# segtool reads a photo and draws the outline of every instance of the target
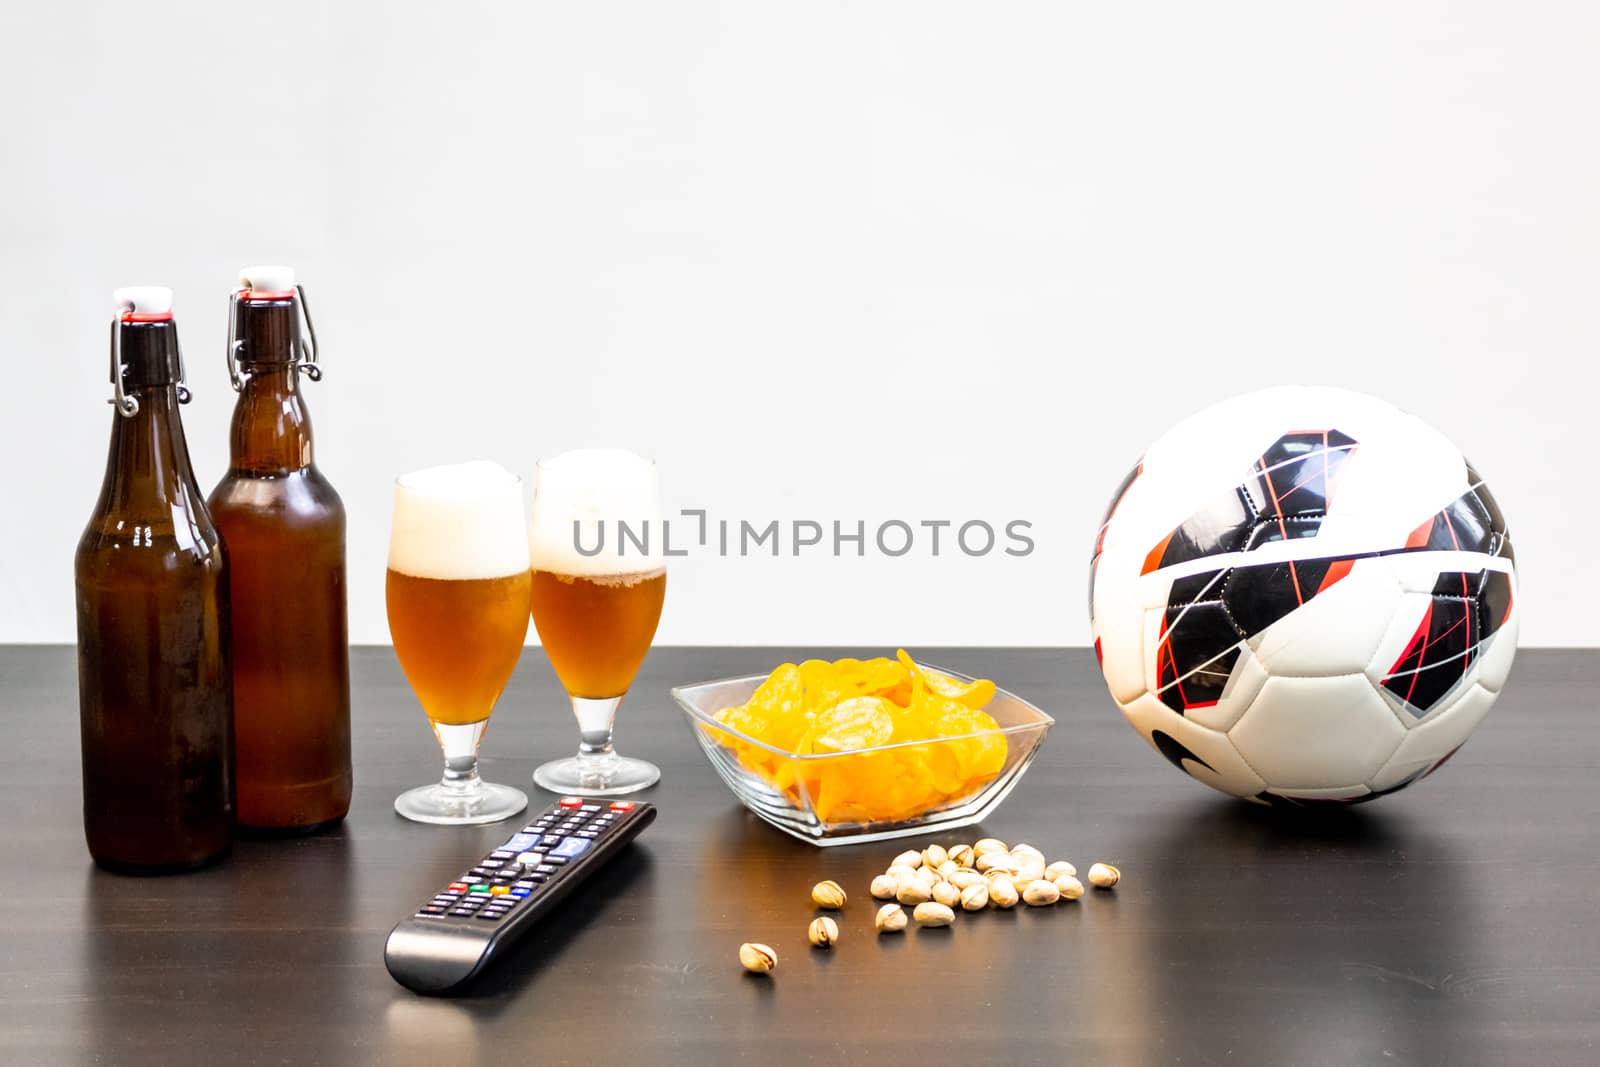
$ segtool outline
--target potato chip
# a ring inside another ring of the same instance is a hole
[[[887,743],[893,732],[893,720],[885,701],[877,697],[865,696],[847,700],[817,714],[814,726],[813,752],[838,752],[873,747]]]
[[[921,672],[925,684],[930,691],[944,697],[958,701],[973,709],[980,709],[993,699],[996,689],[994,681],[983,679],[964,682],[934,669],[922,668]]]

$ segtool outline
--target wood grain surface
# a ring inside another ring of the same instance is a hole
[[[409,824],[391,811],[395,793],[438,776],[438,751],[388,649],[355,650],[355,807],[338,832],[292,841],[243,840],[226,864],[194,875],[139,879],[100,872],[81,840],[75,660],[71,648],[0,648],[0,712],[8,742],[0,752],[0,1063],[425,1064],[879,1063],[1586,1064],[1600,1061],[1600,735],[1595,722],[1600,659],[1585,651],[1525,651],[1499,706],[1448,768],[1407,792],[1327,818],[1291,820],[1212,793],[1176,771],[1134,735],[1107,697],[1087,651],[918,650],[925,660],[997,679],[1059,719],[1029,775],[987,824],[957,834],[1031,842],[1053,858],[1119,863],[1124,884],[1070,906],[959,917],[953,929],[874,937],[866,883],[900,848],[891,843],[821,851],[778,834],[745,812],[709,770],[667,692],[669,685],[767,669],[797,650],[656,649],[620,714],[619,749],[660,763],[659,819],[634,846],[463,998],[423,1000],[393,984],[380,961],[386,931],[448,877],[503,838],[511,825],[462,829]],[[544,656],[530,648],[488,731],[484,776],[529,789],[534,763],[575,749],[575,727]],[[810,884],[832,876],[853,894],[832,954],[806,946]],[[735,956],[745,939],[773,944],[781,959],[770,979],[744,975]]]

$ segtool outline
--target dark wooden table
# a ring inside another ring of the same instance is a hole
[[[195,875],[138,879],[94,869],[81,841],[74,651],[66,648],[0,648],[0,709],[7,742],[0,756],[0,1063],[886,1063],[1589,1064],[1600,1060],[1600,736],[1594,707],[1600,662],[1591,652],[1524,652],[1502,703],[1448,769],[1414,789],[1331,820],[1293,822],[1210,793],[1148,751],[1108,701],[1088,652],[925,650],[930,661],[993,677],[1054,713],[1059,722],[1029,776],[981,831],[1074,860],[1120,862],[1125,884],[1070,906],[961,917],[954,929],[875,938],[865,883],[899,848],[893,843],[821,851],[784,837],[746,814],[705,765],[666,691],[670,684],[769,668],[780,654],[760,649],[657,649],[621,715],[621,747],[662,765],[661,817],[637,845],[463,999],[419,999],[391,982],[380,959],[387,930],[438,884],[506,835],[507,826],[461,829],[413,825],[392,814],[394,794],[438,775],[437,750],[388,649],[356,650],[356,801],[343,829],[318,838],[240,844],[230,862]],[[530,649],[486,739],[485,776],[526,786],[534,762],[574,748],[575,729],[544,657]],[[853,893],[832,955],[806,947],[810,884],[835,877]],[[773,943],[782,961],[770,980],[744,975],[735,959],[742,940]]]

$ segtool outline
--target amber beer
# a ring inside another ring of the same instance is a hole
[[[480,461],[415,471],[396,480],[386,585],[387,612],[396,656],[433,728],[444,757],[445,772],[439,783],[410,789],[395,799],[396,812],[412,820],[443,824],[480,824],[505,819],[527,807],[527,795],[514,787],[482,781],[477,772],[477,751],[491,714],[519,659],[529,623],[530,573],[521,479],[496,463]]]
[[[303,298],[290,267],[246,267],[234,298],[230,367],[239,395],[230,430],[230,467],[209,498],[209,508],[229,550],[236,732],[237,814],[240,825],[274,833],[310,831],[342,821],[350,806],[352,787],[345,547],[347,518],[339,495],[315,463],[313,432],[302,391],[302,377],[321,378],[302,331]]]
[[[534,782],[551,791],[599,796],[619,795],[654,785],[661,773],[653,764],[617,754],[612,738],[616,712],[649,650],[662,610],[666,581],[659,481],[654,463],[620,448],[575,450],[539,461],[528,534],[533,578],[531,611],[543,648],[569,696],[581,739],[576,756],[543,764],[535,770]]]
[[[666,578],[664,569],[602,576],[569,575],[535,569],[532,578],[532,610],[543,647],[570,696],[593,699],[619,697],[627,691],[652,643],[664,602]]]
[[[422,707],[433,723],[462,726],[487,719],[519,658],[529,621],[530,574],[525,571],[492,579],[440,579],[406,574],[391,568],[387,572],[386,593],[391,634],[398,659]]]
[[[230,662],[227,555],[191,468],[179,407],[186,398],[169,290],[152,286],[117,291],[111,368],[116,404],[102,493],[78,545],[75,560],[83,783],[83,816],[88,848],[97,864],[120,871],[159,872],[202,866],[229,853],[234,833],[233,716]]]

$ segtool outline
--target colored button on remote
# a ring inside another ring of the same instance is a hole
[[[593,844],[590,840],[574,837],[565,840],[550,856],[565,859],[575,858],[585,852]]]
[[[533,847],[538,843],[540,835],[536,833],[523,832],[515,835],[501,846],[501,850],[511,853],[525,852]]]

